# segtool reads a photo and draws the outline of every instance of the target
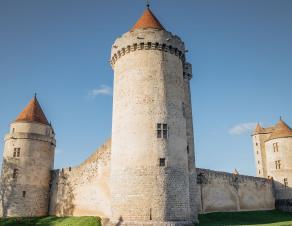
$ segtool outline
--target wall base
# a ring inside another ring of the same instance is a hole
[[[121,222],[109,222],[108,224],[104,224],[104,225],[109,226],[192,226],[197,222],[185,221],[171,221],[167,222],[147,221],[141,221],[137,222],[133,221],[129,222],[119,221]]]
[[[288,212],[292,212],[292,199],[280,199],[275,201],[275,205],[276,209],[281,211]]]

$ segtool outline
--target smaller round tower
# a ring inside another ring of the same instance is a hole
[[[39,103],[35,96],[17,118],[10,126],[10,131],[5,138],[1,179],[0,198],[1,203],[0,208],[0,212],[1,216],[14,216],[18,217],[31,216],[43,216],[48,214],[49,195],[50,183],[50,172],[53,168],[55,144],[54,131],[43,112]]]

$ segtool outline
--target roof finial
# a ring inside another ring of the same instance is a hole
[[[148,0],[146,0],[146,6],[149,10],[150,6],[150,1]]]
[[[282,121],[282,116],[280,116],[280,121]]]
[[[37,93],[35,91],[34,96],[35,100],[37,97]]]

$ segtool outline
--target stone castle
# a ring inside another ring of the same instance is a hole
[[[56,144],[54,131],[42,110],[35,96],[10,126],[10,131],[5,137],[0,194],[1,205],[0,212],[3,217],[22,216],[43,216],[47,215],[68,216],[101,216],[105,224],[114,225],[189,225],[198,220],[198,213],[219,211],[262,210],[270,209],[287,207],[291,196],[288,183],[292,180],[289,165],[292,157],[289,153],[292,148],[292,131],[282,120],[274,127],[265,129],[258,125],[253,135],[258,177],[240,175],[236,172],[228,173],[196,168],[195,164],[194,139],[190,87],[190,81],[192,77],[192,65],[186,61],[184,42],[177,36],[167,31],[148,7],[133,28],[117,39],[112,46],[111,63],[114,73],[113,113],[112,120],[112,137],[79,166],[53,170],[54,160],[54,152]]]

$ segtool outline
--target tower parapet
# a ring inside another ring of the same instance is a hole
[[[184,63],[185,57],[185,49],[184,44],[178,36],[174,35],[170,32],[164,30],[152,28],[147,29],[136,29],[132,31],[126,33],[116,40],[112,47],[111,59],[111,63],[113,67],[118,59],[125,55],[135,51],[144,50],[155,50],[169,53],[178,56]]]
[[[48,122],[35,96],[24,110],[10,126],[10,133],[5,136],[4,142],[3,164],[1,178],[0,198],[1,202],[0,211],[2,216],[44,216],[48,214],[50,178],[50,172],[53,168],[54,156],[54,151],[56,143],[54,131],[52,127]]]

